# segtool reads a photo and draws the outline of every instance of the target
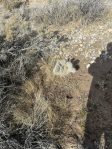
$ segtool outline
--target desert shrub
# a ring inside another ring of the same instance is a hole
[[[9,138],[8,136],[7,141],[9,141],[9,145],[12,146],[17,146],[17,145],[22,148],[24,146],[26,147],[43,149],[46,148],[51,149],[56,148],[54,144],[58,144],[60,139],[66,134],[64,134],[64,130],[67,125],[68,122],[71,117],[71,113],[68,107],[67,101],[68,100],[64,98],[65,90],[58,87],[55,91],[56,85],[54,81],[54,84],[50,85],[51,82],[45,79],[47,74],[48,76],[48,71],[46,73],[46,69],[45,69],[41,71],[40,66],[40,61],[38,64],[39,56],[35,57],[34,54],[23,53],[26,60],[28,56],[29,57],[34,60],[25,62],[25,60],[21,61],[21,55],[16,56],[14,60],[13,60],[11,59],[8,67],[4,68],[2,66],[2,72],[7,70],[7,74],[4,72],[3,77],[1,74],[1,82],[8,83],[3,86],[3,83],[1,88],[3,91],[1,90],[1,112],[3,116],[2,119],[6,126],[10,126],[10,131],[8,132]],[[52,88],[51,93],[53,94],[54,92],[54,97],[52,100],[46,93],[46,88],[45,90],[46,82],[49,86],[50,84],[49,88]],[[27,67],[24,65],[28,65],[31,75],[27,75]],[[17,62],[19,58],[20,62],[15,64],[15,59]],[[49,67],[45,65],[44,68],[47,67],[48,70],[49,68]],[[10,64],[14,64],[13,65],[13,69],[11,68],[12,66]],[[23,73],[24,71],[24,76],[19,73]],[[33,67],[34,70],[30,69]],[[60,89],[61,91],[61,96],[60,93]],[[2,93],[5,91],[5,94]],[[35,54],[38,55],[38,53]],[[20,68],[20,70],[17,69]],[[20,67],[22,66],[23,68]],[[15,72],[17,71],[18,73]],[[1,117],[0,120],[1,122]],[[12,139],[12,144],[11,142]]]
[[[20,37],[28,33],[29,29],[29,22],[25,21],[21,15],[16,13],[17,14],[12,15],[5,23],[4,27],[6,39],[8,41],[12,41],[16,38],[18,37],[16,36],[20,36]]]
[[[23,124],[28,126],[28,125],[30,126],[37,125],[38,128],[40,128],[44,127],[45,124],[48,123],[49,120],[48,117],[49,114],[48,113],[50,106],[47,101],[43,98],[41,94],[38,90],[38,85],[34,85],[32,81],[26,81],[26,82],[23,87],[22,93],[20,93],[20,98],[19,95],[15,98],[18,100],[17,108],[16,106],[15,110],[13,114],[14,114],[14,120],[18,123]]]
[[[56,1],[51,1],[50,4],[49,4],[43,8],[32,9],[30,14],[33,21],[35,18],[37,23],[58,24],[58,25],[60,24],[62,25],[74,20],[76,20],[75,21],[83,18],[86,20],[84,21],[89,21],[89,22],[94,20],[103,15],[104,15],[105,9],[106,11],[106,6],[105,6],[103,1],[101,0],[84,0],[86,1],[81,0],[75,1],[77,0],[68,0],[64,1],[54,0]]]
[[[12,10],[12,9],[20,7],[23,3],[25,1],[21,0],[12,0],[14,1],[10,0],[1,0],[1,1],[7,9]]]
[[[49,134],[50,132],[50,124],[51,112],[49,103],[41,96],[43,96],[38,90],[38,85],[34,85],[32,81],[26,81],[26,82],[23,87],[23,93],[19,95],[21,97],[17,98],[19,97],[15,98],[18,100],[19,106],[16,107],[13,114],[14,116],[14,120],[16,124],[21,124],[28,128],[26,130],[29,135],[28,139],[26,139],[26,136],[24,139],[23,145],[28,148],[28,147],[35,148],[39,148],[41,149],[45,147],[46,148],[50,148],[50,147],[53,143],[53,139],[51,138]],[[23,138],[21,137],[20,137],[21,139]],[[25,136],[25,134],[23,135]]]
[[[49,5],[45,6],[46,7],[39,9],[41,8],[36,8],[33,10],[32,10],[30,15],[33,21],[35,16],[36,22],[40,23],[44,22],[42,23],[53,24],[65,24],[69,22],[70,21],[72,21],[72,19],[77,18],[77,6],[75,5],[74,4],[71,0],[71,2],[62,1],[64,2],[56,1],[57,2],[53,2]]]
[[[0,77],[0,110],[1,114],[0,121],[6,128],[8,137],[6,138],[2,137],[2,134],[0,134],[1,147],[7,148],[11,148],[16,147],[17,149],[21,149],[25,147],[27,148],[29,147],[33,149],[35,148],[44,149],[44,148],[53,149],[53,146],[55,146],[55,137],[53,138],[54,133],[52,133],[52,129],[56,128],[55,119],[55,114],[57,121],[60,114],[56,114],[56,109],[54,112],[50,102],[46,100],[44,96],[44,92],[40,92],[38,91],[43,90],[44,86],[43,81],[43,76],[40,72],[40,66],[38,62],[41,59],[42,55],[40,51],[32,49],[30,49],[32,46],[32,42],[36,43],[38,38],[36,36],[36,41],[34,42],[34,36],[29,34],[28,36],[26,35],[18,37],[11,41],[8,41],[4,38],[1,44],[0,57],[1,57],[0,62],[0,72],[1,70]],[[62,109],[59,105],[59,108]],[[59,129],[62,127],[58,127]],[[8,141],[8,146],[7,144]]]
[[[104,1],[98,0],[99,1],[95,0],[84,0],[86,1],[81,1],[79,6],[82,16],[84,16],[87,21],[92,21],[98,18],[98,17],[102,17],[100,16],[104,15],[105,9],[106,9],[103,2]]]
[[[78,18],[78,15],[80,15],[80,13],[76,4],[72,1],[63,1],[61,2],[57,1],[52,3],[51,13],[49,13],[51,11],[48,11],[49,22],[51,24],[65,24],[73,20]]]
[[[0,148],[9,148],[13,149],[15,147],[18,149],[23,149],[24,147],[28,148],[29,147],[33,149],[36,148],[49,148],[53,144],[52,141],[48,135],[47,127],[45,127],[48,120],[47,114],[49,110],[48,104],[45,100],[40,98],[42,97],[38,95],[40,95],[37,91],[38,86],[32,85],[30,81],[25,81],[30,77],[31,77],[30,73],[32,74],[34,73],[33,69],[36,65],[37,62],[39,58],[37,51],[35,57],[35,53],[31,52],[31,53],[24,51],[22,53],[22,49],[25,45],[25,42],[22,47],[18,47],[21,49],[16,49],[9,52],[9,51],[5,50],[4,53],[0,53],[2,55],[6,55],[4,59],[2,61],[0,58],[0,68],[1,72],[0,77],[0,109],[1,115],[0,120],[1,124],[5,129],[2,128],[2,133],[1,130],[1,126],[0,129]],[[31,96],[32,92],[34,92],[34,97]],[[33,90],[32,86],[36,88]],[[32,104],[34,105],[32,108]],[[38,70],[38,68],[35,69]],[[20,87],[23,86],[23,88]],[[17,105],[16,107],[14,106]]]

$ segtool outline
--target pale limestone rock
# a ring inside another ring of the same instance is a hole
[[[68,61],[64,60],[58,60],[55,65],[54,69],[53,70],[54,75],[63,76],[65,76],[69,74],[70,73],[75,73],[76,71],[76,69],[74,68],[72,63]]]

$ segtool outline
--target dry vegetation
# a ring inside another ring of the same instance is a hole
[[[15,8],[19,8],[24,2],[24,0],[12,0],[14,1],[6,0],[0,0],[0,2],[2,2],[5,6],[7,9],[11,10]]]
[[[80,25],[88,25],[103,19],[107,14],[109,10],[103,0],[65,0],[60,1],[54,0],[50,1],[43,7],[38,6],[34,7],[30,7],[27,1],[19,0],[1,0],[4,6],[1,5],[1,11],[3,11],[3,16],[0,11],[0,18],[1,22],[0,25],[2,32],[0,28],[0,114],[0,149],[48,149],[65,149],[64,144],[67,137],[72,137],[73,141],[71,141],[81,145],[81,141],[76,133],[72,131],[71,125],[74,115],[73,111],[77,110],[78,105],[74,105],[71,93],[74,89],[75,84],[73,75],[71,74],[63,77],[53,75],[53,69],[57,61],[64,58],[58,52],[63,52],[69,43],[67,37],[58,33],[58,31],[51,32],[50,34],[48,29],[51,24],[55,27],[68,24],[71,22],[80,22]],[[71,62],[75,65],[72,58],[68,58],[65,60]],[[58,49],[58,51],[54,51]]]
[[[32,11],[31,16],[31,18],[34,22],[34,20],[39,23],[42,23],[50,25],[51,24],[63,25],[69,22],[74,20],[75,21],[80,20],[84,23],[86,22],[90,22],[95,20],[99,18],[100,20],[101,18],[101,16],[105,14],[107,11],[107,9],[106,9],[103,1],[97,0],[99,1],[93,0],[74,0],[69,0],[63,1],[65,0],[60,1],[56,0],[57,1],[51,1],[50,5],[46,5],[43,10],[43,8],[36,8]]]

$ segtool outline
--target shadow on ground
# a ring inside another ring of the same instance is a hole
[[[101,137],[104,136],[104,149],[112,149],[112,42],[107,44],[107,50],[105,53],[104,50],[101,54],[95,61],[90,67],[88,71],[93,77],[88,98],[87,108],[88,110],[86,122],[84,138],[84,142],[83,143],[84,149],[100,149],[101,145]]]

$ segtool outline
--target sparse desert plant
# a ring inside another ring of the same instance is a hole
[[[17,106],[13,113],[14,114],[14,118],[16,122],[22,124],[32,126],[36,124],[39,128],[43,126],[48,120],[48,114],[47,112],[50,106],[49,107],[48,101],[45,100],[40,89],[41,79],[40,82],[36,82],[35,80],[36,80],[40,81],[38,80],[42,78],[39,78],[38,76],[34,79],[30,80],[26,80],[24,84],[23,84],[21,88],[21,92],[20,95],[16,96],[17,102]]]
[[[0,2],[2,2],[7,9],[12,10],[15,8],[17,8],[21,6],[23,4],[24,0],[12,0],[14,1],[10,0],[1,0]]]
[[[36,148],[36,145],[39,148],[44,148],[44,147],[48,148],[53,144],[52,140],[48,135],[48,130],[49,119],[51,117],[50,106],[46,100],[42,97],[41,92],[38,91],[38,85],[34,82],[29,80],[23,81],[23,78],[21,81],[21,77],[25,78],[18,72],[23,72],[25,77],[26,75],[27,77],[26,72],[27,67],[25,67],[25,63],[28,57],[32,58],[31,57],[31,55],[27,54],[23,56],[20,54],[19,56],[16,52],[12,58],[12,55],[10,61],[6,61],[7,65],[3,60],[0,64],[1,72],[0,77],[0,93],[1,113],[0,122],[4,122],[5,124],[4,128],[5,127],[9,126],[9,122],[11,125],[10,124],[10,128],[9,132],[8,130],[6,135],[7,139],[4,139],[7,141],[3,141],[5,140],[1,138],[1,133],[0,136],[0,141],[2,141],[2,143],[0,147],[2,146],[8,148],[15,147],[18,149],[23,149],[24,146],[27,146],[27,148],[29,144],[32,148]],[[5,69],[1,64],[4,63],[5,67]],[[35,140],[36,138],[36,142],[34,146],[33,143]],[[27,60],[27,65],[31,63]],[[21,69],[16,71],[16,67]],[[36,79],[39,85],[38,78],[34,78]],[[26,134],[26,132],[29,136],[27,139]],[[19,136],[16,139],[15,136]],[[8,146],[7,144],[6,142],[9,142]],[[30,70],[31,72],[31,68],[29,68]],[[17,105],[16,107],[13,105]],[[33,54],[32,59],[34,56]],[[32,62],[31,65],[32,67]],[[28,75],[29,77],[29,72]],[[5,133],[4,136],[5,138]],[[20,143],[23,142],[22,144]],[[49,114],[49,118],[48,117]]]
[[[22,17],[22,16],[18,14],[14,14],[16,15],[13,15],[9,18],[5,24],[4,28],[5,32],[6,40],[8,41],[12,41],[16,38],[18,37],[16,36],[21,36],[27,34],[28,32],[26,31],[29,31],[29,22],[25,21]]]
[[[105,13],[107,8],[106,7],[104,4],[104,1],[100,0],[96,1],[98,0],[84,0],[86,1],[81,0],[79,7],[81,12],[82,16],[84,16],[86,21],[93,21],[98,18],[102,18]]]
[[[25,80],[25,81],[20,88],[19,95],[18,93],[15,97],[16,101],[16,105],[13,111],[13,120],[15,124],[19,125],[23,125],[37,129],[37,132],[42,133],[41,135],[43,135],[40,137],[50,138],[55,143],[59,143],[59,141],[65,134],[64,135],[64,130],[66,129],[68,122],[71,118],[72,114],[69,106],[70,106],[67,101],[64,94],[67,91],[58,87],[55,91],[56,85],[60,82],[53,79],[49,80],[49,82],[46,78],[48,74],[49,76],[48,69],[49,69],[51,68],[45,65],[47,64],[42,63],[37,63],[37,65],[39,64],[40,69],[34,74],[32,75],[30,79]],[[47,91],[44,86],[49,86],[49,88],[52,88],[51,93],[51,94],[55,93],[53,98],[46,94]],[[42,64],[44,65],[44,70],[40,68]],[[50,69],[50,74],[51,73],[53,73]],[[59,95],[60,93],[60,89],[61,91],[61,95]],[[52,65],[48,63],[47,65]],[[38,141],[38,136],[36,136]]]
[[[57,24],[58,26],[59,24],[63,25],[71,21],[76,20],[74,21],[84,18],[85,21],[89,22],[93,21],[98,18],[101,18],[105,13],[107,9],[105,4],[103,0],[84,0],[86,1],[80,0],[68,0],[64,1],[54,0],[55,1],[51,1],[50,4],[49,4],[43,8],[32,9],[32,14],[30,14],[34,21],[34,17],[35,18],[37,23]]]

